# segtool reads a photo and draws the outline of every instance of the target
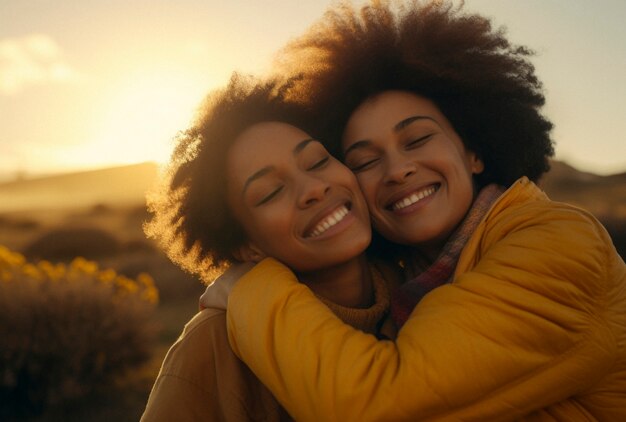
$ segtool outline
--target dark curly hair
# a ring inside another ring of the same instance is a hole
[[[201,107],[199,117],[191,127],[179,135],[169,163],[159,184],[148,196],[148,205],[153,218],[143,227],[148,236],[156,239],[172,260],[186,270],[198,274],[205,280],[212,276],[212,271],[236,261],[233,253],[246,239],[241,225],[236,221],[227,203],[226,158],[230,147],[239,134],[254,124],[266,121],[283,121],[307,131],[301,107],[287,100],[287,94],[293,83],[293,79],[280,82],[276,79],[260,83],[251,78],[234,74],[226,88],[210,94]]]
[[[298,90],[299,100],[307,103],[329,151],[340,156],[342,131],[351,114],[359,104],[378,93],[388,90],[408,91],[432,100],[449,120],[467,147],[479,155],[485,165],[485,171],[475,179],[479,187],[493,182],[507,186],[523,175],[536,182],[549,168],[549,159],[554,153],[550,132],[552,125],[539,111],[545,102],[540,82],[529,59],[533,53],[527,48],[510,44],[503,29],[493,30],[489,19],[479,15],[465,13],[445,1],[411,2],[403,6],[375,0],[359,10],[345,3],[327,12],[322,20],[301,37],[288,45],[279,58],[288,71],[304,75]]]

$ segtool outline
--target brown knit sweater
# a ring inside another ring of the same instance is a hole
[[[370,273],[372,280],[375,297],[374,302],[369,308],[352,308],[339,305],[320,296],[317,297],[324,303],[345,323],[365,332],[377,335],[381,334],[385,337],[394,338],[395,334],[391,323],[387,321],[390,308],[390,291],[395,284],[396,280],[386,272],[384,278],[381,269],[381,265],[370,264]]]

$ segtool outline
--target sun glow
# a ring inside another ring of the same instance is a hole
[[[96,166],[153,161],[163,164],[169,158],[173,145],[172,141],[178,132],[185,130],[189,125],[200,102],[209,89],[207,81],[188,78],[189,74],[183,74],[165,69],[151,69],[143,73],[137,73],[116,84],[99,109],[99,118],[94,125],[92,138],[88,141],[64,150],[60,158],[66,166]]]

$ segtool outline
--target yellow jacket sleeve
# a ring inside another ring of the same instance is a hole
[[[302,421],[331,420],[511,420],[565,399],[598,381],[614,364],[617,345],[614,328],[607,323],[605,306],[610,295],[606,239],[598,234],[598,228],[576,212],[554,215],[543,213],[540,224],[530,218],[511,225],[514,231],[489,237],[489,232],[477,243],[476,258],[468,271],[458,274],[454,283],[440,287],[425,297],[415,309],[395,341],[381,341],[342,323],[285,267],[271,258],[261,262],[234,287],[228,306],[229,339],[235,353],[242,358],[295,418]],[[562,235],[566,228],[576,238],[565,245]]]

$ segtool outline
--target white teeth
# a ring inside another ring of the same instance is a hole
[[[431,187],[418,193],[414,193],[400,200],[393,204],[392,209],[395,210],[399,210],[409,206],[421,200],[422,199],[431,195],[435,192],[435,187]]]
[[[331,227],[335,225],[342,220],[349,212],[346,206],[342,206],[336,210],[315,226],[311,233],[309,237],[319,236]]]

